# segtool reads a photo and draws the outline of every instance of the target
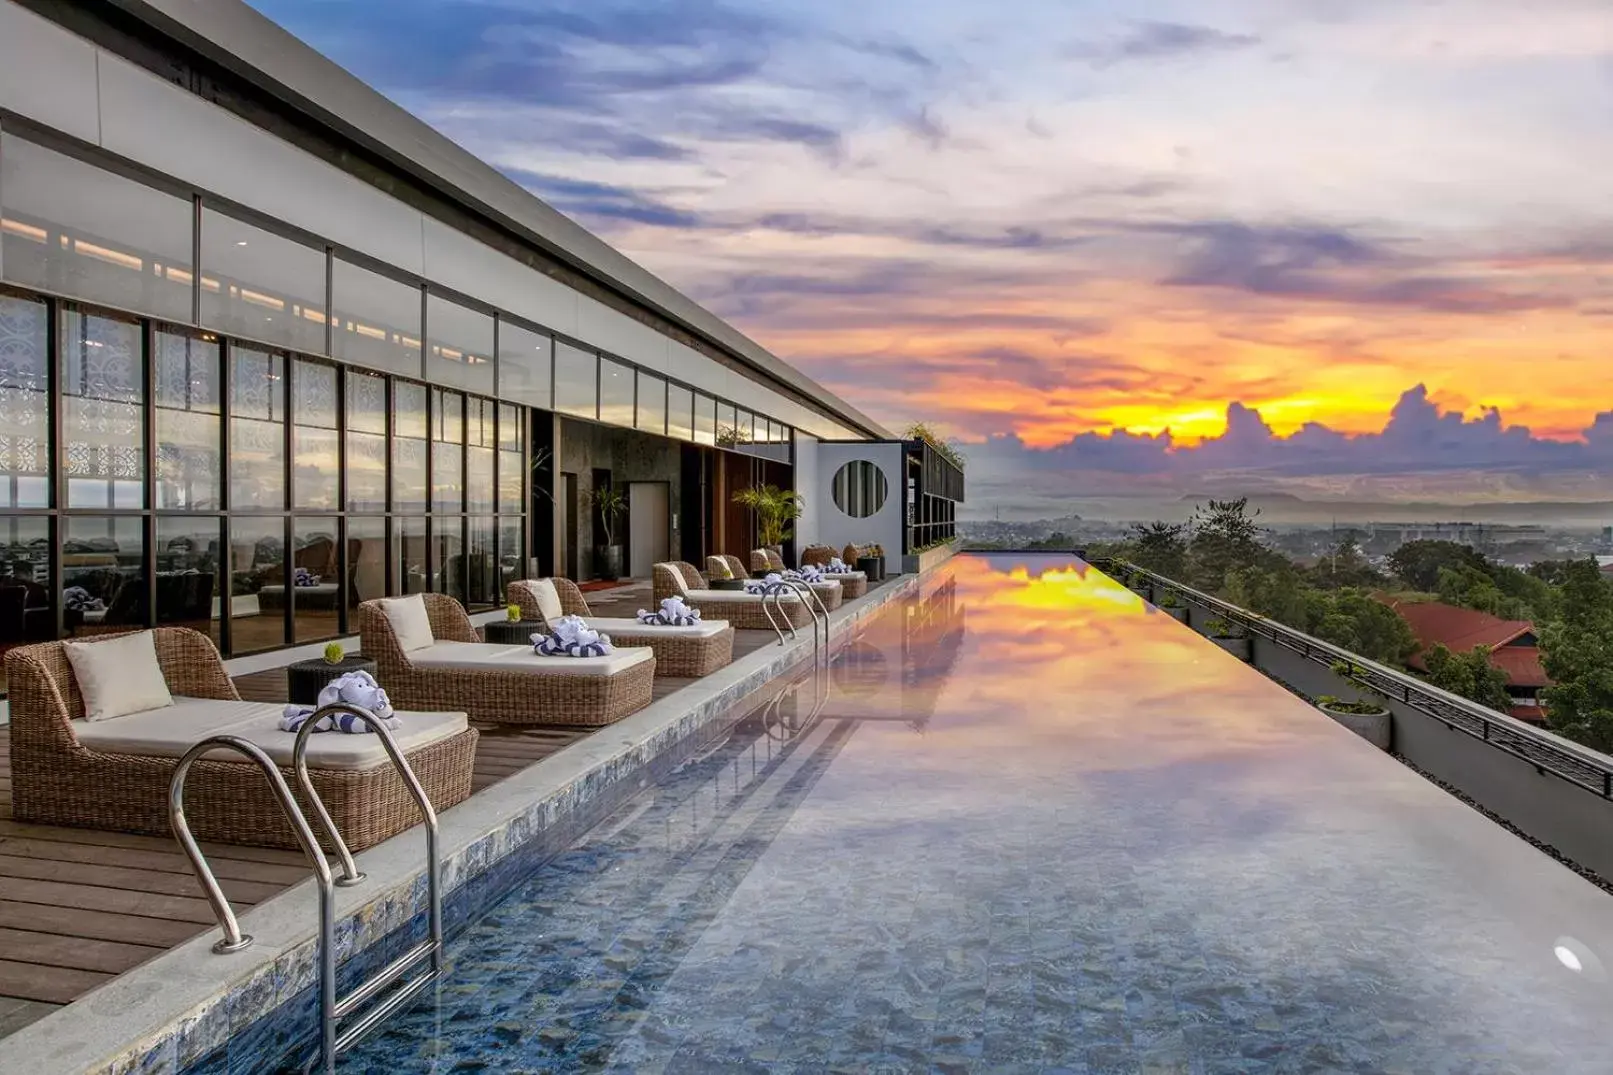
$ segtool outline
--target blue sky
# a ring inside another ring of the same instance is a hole
[[[986,473],[1043,475],[1073,492],[1183,484],[1228,467],[1271,489],[1357,495],[1606,496],[1613,451],[1596,416],[1613,408],[1613,379],[1605,376],[1613,309],[1613,22],[1604,0],[1199,0],[1195,2],[778,2],[542,3],[515,0],[257,0],[259,9],[762,342],[893,425],[924,418],[971,442]],[[1417,420],[1433,440],[1405,437]]]

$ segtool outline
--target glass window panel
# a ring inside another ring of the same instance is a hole
[[[493,518],[472,516],[468,521],[468,578],[467,603],[473,607],[489,607],[503,603],[504,590],[501,584],[495,547],[497,520]]]
[[[507,321],[500,321],[498,331],[498,374],[499,394],[506,399],[543,409],[551,409],[552,341],[548,336],[533,332]]]
[[[339,360],[414,377],[421,375],[421,291],[418,286],[404,283],[338,259],[333,262],[333,355]]]
[[[394,426],[392,451],[393,511],[423,514],[427,504],[426,443],[426,388],[413,382],[393,381],[393,404]]]
[[[291,593],[294,617],[293,627],[294,641],[305,642],[334,637],[339,630],[338,607],[345,597],[338,552],[338,521],[333,517],[294,520],[293,575]]]
[[[142,333],[139,324],[68,309],[62,315],[63,444],[68,485],[68,507],[144,508],[144,431]]]
[[[662,434],[666,432],[667,417],[666,412],[666,381],[662,378],[640,372],[639,377],[639,400],[637,416],[637,429]]]
[[[293,414],[294,504],[298,509],[336,510],[339,505],[340,439],[337,420],[337,370],[331,365],[299,359],[295,364],[293,384],[296,399]]]
[[[157,560],[156,593],[157,620],[159,624],[186,626],[208,635],[216,645],[220,643],[219,620],[223,587],[221,529],[218,517],[159,516],[156,521]]]
[[[230,347],[231,380],[230,395],[230,504],[232,509],[280,510],[285,507],[284,434],[285,410],[285,360],[282,355],[241,346]]]
[[[379,517],[349,517],[346,522],[348,538],[350,583],[346,588],[350,624],[357,627],[357,607],[360,602],[387,596],[388,568],[389,561],[386,552],[386,519]]]
[[[55,592],[50,572],[50,523],[46,517],[0,517],[0,649],[23,643],[52,640],[56,635]]]
[[[326,353],[326,252],[305,246],[203,206],[201,302],[202,323],[225,332],[317,354]]]
[[[635,389],[634,372],[632,368],[602,357],[599,362],[599,417],[601,421],[629,428],[634,427]]]
[[[499,559],[500,567],[498,589],[499,594],[507,593],[509,583],[525,577],[524,519],[505,517],[498,520]]]
[[[499,409],[500,450],[498,460],[498,510],[503,513],[520,513],[524,511],[525,456],[523,450],[524,415],[518,408],[502,404]]]
[[[754,442],[754,416],[749,412],[742,410],[736,410],[736,415],[734,426],[736,432],[735,439],[736,445],[745,446]]]
[[[433,293],[428,297],[427,324],[430,347],[426,375],[428,381],[488,393],[493,391],[494,320],[492,316],[472,310]]]
[[[493,401],[471,396],[467,401],[466,511],[473,513],[490,513],[496,510],[495,501],[496,492],[494,472],[496,433],[496,405]]]
[[[739,441],[739,434],[736,419],[736,411],[733,405],[718,400],[717,405],[716,434],[716,443],[721,446],[728,447],[734,447]]]
[[[429,588],[426,570],[426,548],[427,542],[426,521],[425,517],[398,517],[393,519],[394,541],[394,560],[399,566],[400,592],[406,594],[424,592]]]
[[[74,516],[62,516],[62,597],[66,630],[74,636],[149,626],[145,566],[144,518],[139,516]]]
[[[699,444],[712,445],[717,444],[716,435],[717,430],[714,400],[696,393],[694,400],[695,411],[694,418],[694,438]]]
[[[10,135],[0,135],[0,262],[6,279],[39,289],[186,322],[193,319],[192,237],[194,228],[193,203]]]
[[[387,444],[386,433],[386,378],[349,369],[346,373],[346,464],[348,511],[379,512],[386,509]]]
[[[155,332],[155,412],[157,451],[157,508],[168,509],[217,510],[221,505],[221,376],[219,346],[215,338],[162,329]]]
[[[691,440],[694,436],[694,431],[692,415],[693,395],[689,389],[673,384],[667,384],[667,431],[669,435],[684,440]]]
[[[446,594],[463,603],[466,597],[465,592],[466,560],[464,553],[464,518],[459,516],[448,516],[432,519],[433,560],[437,585],[433,588],[438,592]]]
[[[583,351],[563,342],[555,341],[555,367],[554,410],[592,419],[598,417],[597,397],[598,381],[597,357],[591,352]]]
[[[229,519],[230,537],[231,611],[232,654],[248,653],[281,646],[286,643],[284,616],[287,580],[283,518],[234,516]]]
[[[48,431],[49,399],[48,307],[43,302],[0,294],[0,507],[48,507],[50,502],[50,478]]]
[[[440,512],[458,512],[464,510],[464,422],[463,413],[464,397],[458,393],[432,388],[434,425],[432,451],[432,510]]]

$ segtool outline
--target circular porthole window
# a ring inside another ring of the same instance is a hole
[[[867,460],[853,460],[840,467],[833,480],[832,494],[835,505],[846,514],[854,518],[866,518],[879,512],[884,505],[888,494],[888,483],[885,474],[875,463]]]

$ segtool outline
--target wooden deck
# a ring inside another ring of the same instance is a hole
[[[217,925],[185,859],[171,838],[20,824],[11,821],[10,737],[0,732],[0,1038],[115,976]],[[299,852],[219,844],[202,845],[238,913],[308,877],[308,866]],[[475,760],[473,787],[476,792],[528,767],[595,730],[477,725],[481,734]],[[629,616],[649,603],[647,584],[587,594],[593,612],[606,616]],[[235,679],[242,697],[274,701],[286,699],[286,672],[275,669]],[[740,631],[736,639],[735,658],[775,642],[770,632]],[[658,700],[693,681],[661,677],[654,682],[654,695]]]

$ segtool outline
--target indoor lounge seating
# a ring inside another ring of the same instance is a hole
[[[700,677],[725,666],[731,662],[735,629],[723,619],[704,619],[698,624],[673,626],[648,625],[631,618],[596,617],[591,611],[582,593],[573,581],[563,578],[512,581],[507,588],[507,602],[520,607],[523,618],[547,625],[568,614],[583,617],[589,627],[609,636],[616,646],[647,647],[654,651],[657,676]]]
[[[164,627],[73,643],[50,642],[16,648],[5,656],[9,685],[13,818],[19,822],[168,835],[168,783],[179,758],[195,743],[214,734],[236,735],[263,749],[291,781],[290,761],[295,735],[280,730],[282,704],[241,701],[210,638],[188,628]],[[418,809],[376,735],[324,734],[310,739],[307,756],[313,783],[347,844],[355,850],[373,845],[420,822]],[[198,839],[289,848],[299,847],[261,770],[237,753],[221,749],[195,763],[186,785],[187,818]],[[470,795],[476,733],[462,712],[397,712],[403,727],[393,734],[435,807],[442,811]]]
[[[681,560],[654,564],[652,568],[654,598],[657,602],[672,596],[681,597],[690,605],[701,610],[703,617],[726,620],[738,629],[773,630],[774,626],[763,606],[764,594],[709,589],[695,566]],[[779,596],[776,605],[771,597],[766,600],[781,627],[786,625],[797,629],[810,627],[813,613],[798,594],[788,593]]]
[[[463,607],[448,595],[428,593],[407,597],[364,601],[357,609],[362,651],[377,662],[377,678],[399,708],[463,710],[474,720],[508,724],[531,724],[594,727],[611,724],[649,704],[657,660],[650,649],[622,647],[607,655],[594,657],[541,656],[530,645],[483,644]]]

